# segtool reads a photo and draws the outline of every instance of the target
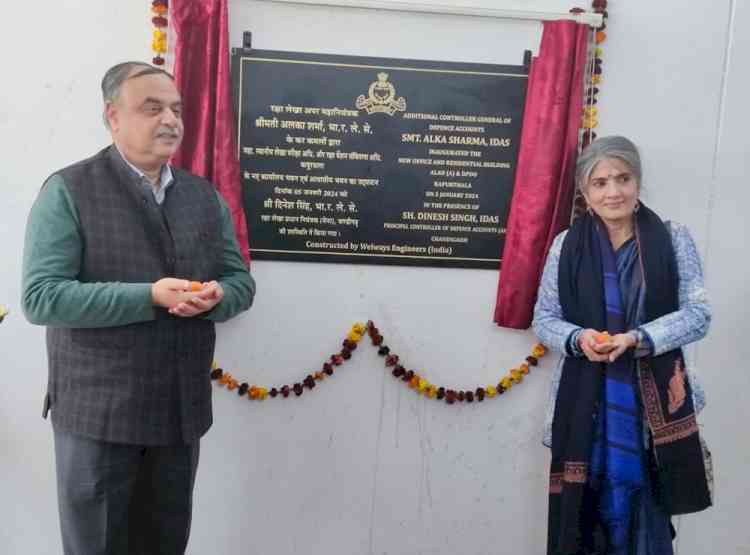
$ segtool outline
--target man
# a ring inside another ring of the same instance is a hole
[[[227,320],[250,306],[256,288],[238,249],[228,208],[209,181],[167,165],[182,140],[181,100],[171,75],[141,62],[129,62],[113,66],[103,77],[104,118],[114,143],[92,157],[54,173],[45,183],[31,211],[27,226],[23,267],[22,304],[29,322],[47,326],[49,377],[44,416],[51,410],[54,433],[59,509],[65,554],[183,554],[189,537],[193,484],[199,456],[199,439],[212,424],[210,372],[215,340],[214,322]]]

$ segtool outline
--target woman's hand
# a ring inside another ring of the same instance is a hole
[[[578,345],[588,359],[593,362],[613,362],[623,354],[628,348],[635,347],[636,343],[636,339],[633,334],[629,333],[618,334],[611,336],[604,332],[600,332],[593,329],[585,329],[578,337]]]
[[[608,357],[608,362],[613,362],[623,354],[628,348],[635,347],[637,343],[636,337],[631,333],[622,333],[610,337],[610,341],[607,343],[611,348]]]
[[[604,333],[591,328],[582,330],[577,339],[578,345],[588,360],[594,362],[610,362],[609,355],[613,348],[610,343],[611,337]]]

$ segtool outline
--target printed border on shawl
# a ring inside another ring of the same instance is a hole
[[[640,367],[640,380],[641,393],[647,417],[651,427],[655,445],[662,445],[686,438],[698,431],[697,421],[694,413],[675,421],[667,423],[663,415],[663,410],[655,381],[648,369],[648,365],[643,361]]]
[[[698,432],[698,427],[695,415],[690,415],[684,418],[666,425],[653,431],[654,441],[655,446],[673,442],[682,439],[686,438],[693,434]]]
[[[586,483],[588,476],[588,470],[589,464],[581,462],[565,462],[563,481],[569,483]]]
[[[649,371],[648,366],[644,360],[639,365],[640,384],[641,394],[647,418],[653,430],[663,427],[665,423],[662,411],[657,387],[655,381]]]

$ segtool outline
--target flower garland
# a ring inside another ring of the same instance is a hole
[[[166,28],[168,24],[167,16],[168,10],[168,0],[153,0],[151,3],[151,11],[154,15],[151,20],[154,27],[151,46],[155,55],[152,60],[153,65],[162,66],[166,63],[163,55],[167,52],[167,35]]]
[[[606,9],[608,0],[593,0],[592,5],[594,13],[602,14],[602,23],[594,32],[594,42],[597,46],[593,49],[591,61],[587,74],[587,81],[585,93],[585,102],[581,125],[583,132],[581,143],[581,148],[585,147],[597,137],[596,133],[592,130],[598,126],[598,109],[595,105],[599,91],[598,85],[600,84],[602,72],[602,59],[603,51],[600,45],[605,41],[607,36],[605,32],[608,15]]]
[[[305,389],[312,390],[316,385],[334,374],[334,369],[350,359],[353,352],[366,333],[373,346],[378,348],[378,354],[383,357],[386,369],[390,369],[392,375],[406,383],[411,389],[431,399],[443,400],[450,405],[459,402],[471,403],[475,400],[481,402],[487,397],[491,398],[502,394],[523,381],[524,376],[530,373],[530,366],[536,366],[539,359],[547,353],[547,349],[540,342],[534,346],[530,355],[519,366],[508,371],[497,384],[465,390],[450,389],[432,384],[425,378],[413,370],[407,370],[400,362],[400,358],[384,344],[384,338],[373,322],[369,321],[366,325],[361,323],[354,323],[343,343],[341,351],[332,355],[322,366],[320,371],[307,375],[304,380],[290,385],[268,388],[250,384],[246,382],[240,383],[233,375],[214,364],[210,376],[219,385],[231,391],[236,390],[238,395],[253,400],[264,400],[269,396],[286,398],[293,394],[298,397],[302,395]]]
[[[591,58],[586,71],[585,81],[584,102],[581,124],[581,134],[579,142],[579,152],[594,140],[598,136],[594,129],[598,127],[598,119],[599,111],[597,105],[597,97],[602,76],[603,50],[600,45],[606,40],[607,36],[605,30],[608,17],[607,6],[607,0],[592,0],[592,11],[602,15],[602,24],[594,30],[593,39],[594,45],[590,52]],[[586,202],[580,192],[576,189],[574,196],[572,219],[584,213],[586,209]],[[581,13],[585,11],[580,8],[572,8],[570,13]]]

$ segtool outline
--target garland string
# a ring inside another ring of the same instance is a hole
[[[606,30],[608,17],[607,6],[607,0],[592,0],[592,11],[602,15],[602,25],[592,30],[588,50],[588,57],[584,79],[584,103],[580,128],[578,154],[590,143],[597,138],[597,134],[594,130],[599,124],[599,110],[597,106],[597,97],[600,91],[599,86],[602,79],[603,50],[601,45],[607,38]],[[586,201],[576,187],[574,196],[571,221],[586,211]],[[586,11],[581,8],[572,8],[570,13],[582,13]]]
[[[546,347],[540,343],[535,344],[530,355],[517,367],[510,370],[494,385],[464,390],[450,389],[432,384],[424,377],[413,370],[407,370],[401,362],[399,356],[392,352],[384,343],[384,338],[373,322],[369,320],[367,324],[355,323],[349,331],[340,351],[334,354],[322,365],[321,370],[307,375],[302,381],[271,388],[262,387],[244,382],[240,383],[234,376],[214,363],[210,375],[216,383],[230,391],[236,390],[238,395],[253,400],[263,400],[269,396],[287,398],[292,394],[298,397],[304,393],[305,389],[310,390],[327,378],[333,376],[335,369],[351,358],[353,352],[364,336],[368,336],[373,346],[378,349],[378,354],[383,357],[385,366],[395,378],[400,379],[416,392],[432,399],[443,400],[450,405],[459,402],[481,401],[503,394],[516,384],[521,383],[525,375],[529,374],[531,366],[536,366],[539,359],[547,353]]]
[[[151,20],[154,27],[152,35],[152,41],[151,45],[154,55],[152,63],[157,66],[163,66],[165,63],[164,55],[167,51],[167,34],[166,30],[168,23],[167,17],[168,13],[168,0],[153,0],[151,3],[151,11],[154,15]]]

